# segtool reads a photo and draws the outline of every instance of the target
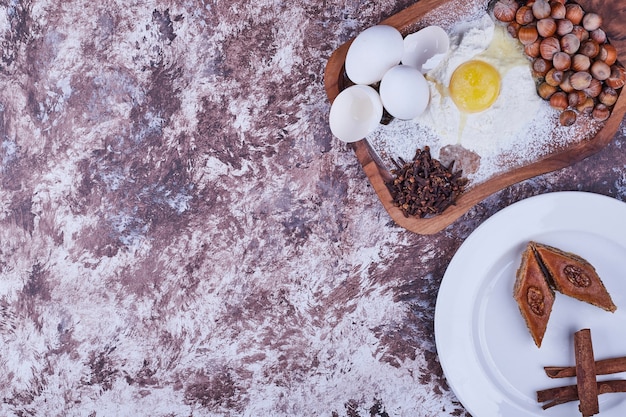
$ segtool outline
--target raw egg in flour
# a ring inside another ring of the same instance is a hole
[[[481,112],[491,107],[499,95],[501,79],[498,70],[492,65],[484,61],[475,59],[466,62],[460,65],[453,73],[450,81],[449,90],[451,98],[460,110],[469,113]]]
[[[439,146],[458,145],[480,156],[490,154],[493,150],[512,142],[527,128],[544,102],[537,94],[535,82],[529,62],[519,41],[511,36],[504,25],[497,25],[488,13],[474,19],[457,23],[448,30],[450,42],[448,51],[438,65],[425,75],[430,85],[430,103],[425,112],[414,120],[426,132],[431,132]]]

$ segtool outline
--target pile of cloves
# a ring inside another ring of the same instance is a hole
[[[575,123],[578,114],[590,114],[595,120],[603,121],[609,118],[613,107],[626,80],[626,71],[617,61],[617,52],[614,46],[610,44],[606,34],[602,27],[602,17],[594,12],[586,12],[577,2],[563,0],[530,0],[520,3],[515,0],[498,0],[494,5],[493,13],[496,19],[507,24],[508,32],[523,44],[525,53],[532,61],[532,69],[538,84],[537,91],[540,96],[561,112],[560,123],[566,127]]]
[[[387,184],[393,198],[394,205],[400,209],[406,218],[412,216],[423,218],[439,214],[455,203],[456,199],[464,190],[468,180],[462,176],[462,170],[453,173],[454,160],[446,167],[438,160],[431,157],[430,149],[427,145],[423,150],[417,149],[413,160],[408,162],[401,158],[392,161],[396,168],[390,171],[394,176],[392,181]]]

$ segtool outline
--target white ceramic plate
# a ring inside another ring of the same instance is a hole
[[[483,223],[467,238],[453,258],[443,278],[437,300],[435,314],[435,338],[440,361],[449,384],[461,402],[474,417],[527,417],[531,416],[570,417],[580,415],[577,401],[543,410],[536,400],[536,390],[575,384],[575,378],[550,379],[544,374],[543,366],[574,366],[573,334],[583,328],[590,328],[596,360],[616,356],[626,356],[626,204],[610,197],[584,192],[556,192],[525,199],[502,210]],[[558,293],[541,348],[536,347],[512,296],[515,276],[525,246],[529,239],[544,243],[581,255],[594,265],[617,307],[614,314]],[[600,417],[623,417],[626,407],[626,392],[600,395]],[[598,376],[599,380],[626,379],[626,373]]]

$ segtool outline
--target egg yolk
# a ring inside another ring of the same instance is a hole
[[[488,109],[495,101],[499,95],[500,87],[500,74],[493,66],[483,61],[477,60],[472,60],[462,64],[453,72],[449,86],[450,96],[460,110],[469,113],[476,113]]]

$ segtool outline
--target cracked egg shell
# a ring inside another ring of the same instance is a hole
[[[407,35],[404,39],[404,50],[401,62],[405,65],[408,65],[417,69],[423,74],[433,69],[443,58],[448,51],[450,42],[448,35],[445,30],[438,26],[428,26],[414,33]]]

